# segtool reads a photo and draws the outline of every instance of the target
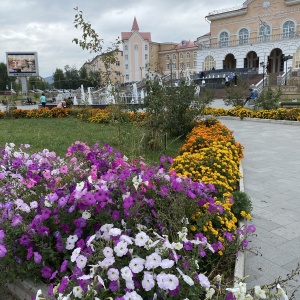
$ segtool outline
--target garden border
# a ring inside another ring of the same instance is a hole
[[[44,295],[47,295],[48,289],[48,285],[44,284],[35,284],[29,280],[25,280],[23,281],[19,281],[13,284],[8,284],[6,285],[11,294],[21,300],[31,300],[33,296],[35,297],[39,289],[41,289]],[[239,251],[236,260],[234,274],[234,279],[240,281],[245,277],[245,251]],[[240,164],[240,170],[241,176],[239,184],[241,192],[244,192],[244,185],[243,174],[242,161]],[[245,228],[246,224],[246,221],[239,221],[239,228]]]

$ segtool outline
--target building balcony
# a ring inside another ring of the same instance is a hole
[[[253,38],[240,39],[228,41],[221,41],[214,43],[200,43],[199,45],[199,50],[212,49],[225,48],[242,46],[243,45],[247,45],[260,44],[278,41],[286,41],[291,40],[300,39],[300,31],[296,32],[292,32],[279,34],[271,35],[266,35]]]

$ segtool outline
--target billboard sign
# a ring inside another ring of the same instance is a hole
[[[38,76],[38,65],[37,52],[6,52],[6,53],[8,76]]]

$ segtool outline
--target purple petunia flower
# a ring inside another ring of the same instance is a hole
[[[68,262],[68,260],[64,260],[62,264],[61,263],[60,272],[65,272],[67,268]]]
[[[34,254],[34,259],[35,263],[39,264],[40,262],[41,264],[42,256],[37,252],[32,253]]]
[[[45,266],[41,269],[41,273],[42,277],[47,279],[51,277],[52,273],[52,271],[50,267]]]
[[[0,257],[4,257],[6,254],[7,250],[5,246],[5,245],[0,244]]]
[[[118,281],[111,281],[109,285],[109,289],[113,292],[118,290],[119,288]]]
[[[86,226],[86,220],[83,218],[79,218],[74,220],[74,225],[78,228],[82,228]]]

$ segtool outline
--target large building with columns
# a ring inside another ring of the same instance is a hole
[[[198,71],[209,70],[213,68],[217,69],[238,68],[257,68],[261,74],[265,68],[268,73],[274,73],[285,72],[285,66],[294,70],[299,69],[300,63],[300,0],[247,0],[242,5],[226,9],[212,11],[205,17],[210,23],[210,33],[198,38],[196,43],[199,45],[198,65],[199,67]]]

